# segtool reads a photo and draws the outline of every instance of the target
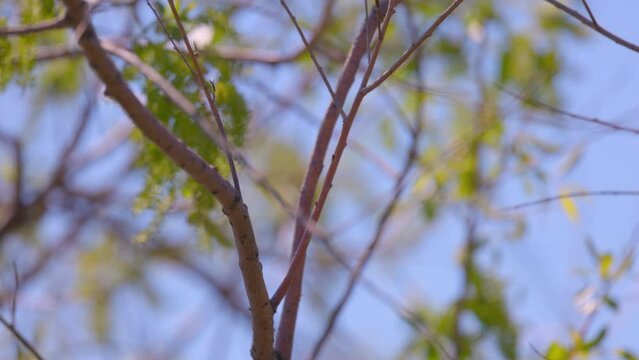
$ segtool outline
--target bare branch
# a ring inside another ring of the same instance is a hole
[[[317,136],[314,150],[307,169],[298,204],[298,218],[309,218],[314,194],[323,168],[323,163],[339,113],[337,108],[332,101],[324,117]],[[370,38],[366,35],[375,30],[377,17],[369,16],[365,22],[352,46],[341,73],[335,92],[337,99],[336,103],[344,103],[358,70],[359,65],[370,44]],[[294,255],[304,233],[306,223],[298,220],[296,224],[292,253]],[[280,327],[295,328],[295,315],[285,316],[280,323]],[[289,292],[290,297],[299,298],[301,291],[301,277],[299,285],[294,283]],[[290,338],[280,341],[292,344],[293,339],[291,333]],[[289,313],[296,313],[296,305],[288,305],[284,306],[293,307]],[[283,290],[279,299],[284,296]],[[282,334],[281,328],[278,334]],[[383,3],[388,4],[388,0]],[[277,300],[277,296],[272,297]]]
[[[582,2],[587,11],[589,15],[590,19],[595,26],[599,28],[599,26],[591,10],[587,1],[588,0],[582,0]]]
[[[394,193],[392,198],[384,210],[377,224],[375,234],[353,270],[348,282],[347,286],[334,309],[332,310],[327,324],[320,338],[314,347],[311,358],[313,360],[318,358],[322,348],[335,325],[338,317],[346,304],[360,278],[364,268],[371,258],[381,239],[387,224],[398,203],[405,186],[405,182],[412,167],[417,157],[418,145],[421,128],[418,124],[417,130],[412,133],[411,145],[406,158],[405,163],[394,185]]]
[[[564,199],[587,197],[612,196],[639,196],[639,191],[609,190],[605,190],[601,191],[580,191],[561,194],[536,200],[522,203],[501,208],[500,211],[507,212],[517,210],[528,207],[545,204],[551,202]]]
[[[172,102],[185,111],[188,115],[195,115],[197,110],[195,106],[178,90],[165,78],[156,70],[147,64],[134,53],[122,47],[111,41],[105,40],[100,42],[103,48],[110,53],[122,59],[136,68],[145,76],[162,90]]]
[[[290,267],[284,279],[273,296],[271,300],[276,306],[286,293],[283,315],[279,325],[275,348],[279,356],[289,360],[292,349],[295,326],[301,291],[306,250],[310,241],[310,236],[305,223],[297,222],[294,241],[294,252]],[[346,118],[329,168],[313,213],[310,217],[312,221],[317,222],[321,214],[341,157],[346,146],[346,142],[356,114],[366,93],[361,91],[367,82],[373,69],[382,44],[382,38],[380,38],[371,56],[371,60],[361,82],[360,89]],[[310,212],[311,202],[323,165],[323,161],[337,115],[333,104],[326,114],[334,113],[333,117],[326,117],[323,123],[317,138],[316,144],[301,193],[298,211],[307,216]],[[341,85],[345,85],[344,94],[346,95],[357,71],[359,63],[368,47],[368,40],[367,31],[374,32],[377,21],[380,17],[371,15],[366,21],[355,42],[348,59],[342,77],[350,79],[350,83],[344,83],[338,82],[338,94]],[[395,7],[400,0],[391,0],[383,3],[381,10],[387,10],[383,17],[382,36],[386,30]],[[345,71],[352,67],[352,76]],[[323,134],[322,131],[330,129],[330,133]],[[371,25],[372,29],[367,30]],[[358,49],[357,53],[353,49]]]
[[[220,45],[213,47],[212,52],[217,56],[229,60],[241,61],[259,63],[270,65],[274,65],[286,63],[294,61],[300,57],[317,43],[321,35],[324,31],[329,23],[331,12],[334,6],[335,0],[327,0],[324,4],[322,12],[310,38],[304,45],[288,54],[281,54],[264,50],[260,50],[245,48],[239,48]],[[207,53],[206,48],[202,53]]]
[[[167,130],[139,100],[127,85],[122,76],[101,45],[93,27],[87,16],[83,1],[79,0],[64,0],[68,13],[68,17],[78,36],[78,41],[94,71],[106,86],[105,94],[113,98],[124,110],[142,133],[194,179],[211,192],[222,205],[223,211],[228,218],[234,234],[240,266],[251,310],[253,333],[253,346],[251,352],[255,359],[271,360],[273,337],[273,310],[270,303],[262,272],[262,267],[248,210],[235,189],[208,163]]]
[[[10,331],[12,334],[19,342],[22,345],[38,360],[42,360],[43,358],[31,343],[11,324],[7,321],[4,317],[0,316],[0,322],[4,325],[6,329]]]
[[[307,40],[304,34],[295,17],[288,6],[285,0],[280,0],[281,5],[283,6],[289,17],[294,25],[304,44],[313,62],[333,100],[333,105],[338,108],[340,114],[345,121],[346,119],[346,115],[343,108],[343,103],[339,102],[321,65],[320,65],[313,52],[310,44]]]
[[[500,85],[496,85],[498,89],[502,90],[505,93],[516,98],[525,103],[547,111],[568,117],[577,120],[593,124],[614,130],[631,133],[639,136],[639,129],[631,128],[615,124],[611,122],[605,121],[592,117],[588,117],[563,110],[550,105],[524,96],[504,88]]]
[[[618,44],[631,50],[639,53],[639,45],[635,44],[623,39],[604,28],[600,26],[596,23],[588,19],[576,11],[556,0],[543,0],[549,3],[566,13],[597,32]]]
[[[237,190],[237,195],[242,198],[241,190],[239,180],[234,162],[231,153],[228,149],[228,140],[220,114],[215,102],[214,98],[206,81],[201,67],[183,25],[173,0],[168,0],[169,4],[174,17],[185,44],[195,72],[195,77],[202,92],[204,93],[209,105],[210,110],[214,118],[220,132],[223,143],[235,189]]]

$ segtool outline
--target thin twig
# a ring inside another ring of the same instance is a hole
[[[328,148],[339,114],[337,107],[331,101],[318,132],[313,151],[305,176],[298,202],[298,218],[310,218],[312,205]],[[287,285],[279,289],[284,292],[272,297],[278,304],[285,292],[286,296],[282,317],[280,321],[275,347],[278,354],[285,358],[290,358],[294,335],[298,307],[301,294],[301,288],[303,273],[303,259],[298,259],[293,272],[296,278],[285,280],[291,282],[290,288],[286,292]],[[366,20],[353,43],[346,59],[335,90],[338,104],[344,102],[353,83],[362,59],[367,52],[370,45],[370,38],[366,35],[373,32],[377,26],[377,17],[372,14]],[[294,238],[292,246],[292,258],[294,259],[302,241],[307,227],[305,222],[298,220],[295,227]],[[392,0],[386,0],[381,3],[386,4]],[[381,6],[380,10],[386,9],[386,6]]]
[[[284,315],[281,321],[276,344],[276,352],[285,358],[290,358],[293,337],[298,307],[301,294],[301,283],[303,276],[304,264],[307,250],[311,237],[305,224],[302,228],[300,240],[293,256],[288,272],[272,298],[273,304],[278,304],[282,297],[287,294],[284,310]],[[342,128],[339,139],[317,201],[311,217],[314,222],[318,222],[323,209],[340,161],[346,146],[347,139],[354,121],[355,116],[366,94],[361,91],[370,77],[381,48],[383,36],[377,43],[371,56],[371,60],[361,81],[360,88]],[[387,6],[382,27],[382,36],[385,32],[393,14],[393,10],[399,1],[389,0]]]
[[[422,107],[421,102],[417,101],[415,113],[416,120],[415,128],[409,127],[407,129],[411,135],[411,144],[408,150],[405,163],[397,179],[393,188],[394,195],[383,212],[378,222],[375,234],[356,266],[352,271],[347,287],[337,304],[331,313],[327,324],[320,338],[316,344],[313,351],[312,359],[317,358],[322,348],[335,325],[338,317],[349,299],[356,285],[362,277],[363,269],[370,260],[375,250],[379,244],[387,224],[398,203],[410,170],[417,158],[419,139],[422,129],[423,122],[422,115]],[[416,68],[418,80],[423,81],[420,66],[421,57],[417,56],[416,61]],[[432,341],[439,346],[445,356],[450,359],[450,356],[443,345],[431,336]],[[363,88],[365,83],[361,83]]]
[[[338,164],[345,149],[347,138],[353,123],[354,118],[365,95],[361,90],[370,76],[381,47],[381,40],[375,48],[370,63],[362,80],[362,85],[355,99],[352,107],[344,124],[334,153],[317,201],[311,219],[317,223],[324,206],[336,172]],[[300,245],[296,249],[288,271],[284,279],[271,299],[274,305],[277,306],[286,293],[291,281],[291,276],[301,270],[299,266],[303,265],[306,249],[310,240],[309,234],[305,228],[302,234]],[[387,27],[390,18],[389,14],[383,19]],[[388,1],[388,7],[392,6],[393,1]]]
[[[525,103],[547,111],[565,116],[577,120],[593,124],[611,129],[631,133],[639,136],[639,129],[622,126],[611,122],[601,120],[593,117],[589,117],[577,114],[560,109],[534,99],[520,95],[497,84],[496,87],[505,93]]]
[[[324,83],[331,96],[333,103],[339,111],[344,121],[346,119],[346,115],[344,111],[342,103],[338,102],[337,97],[321,65],[320,65],[313,52],[310,44],[307,40],[302,30],[295,17],[288,6],[285,0],[280,0],[280,2],[283,7],[294,25],[304,44],[312,60]]]
[[[31,343],[15,328],[12,324],[7,321],[4,317],[0,316],[0,322],[4,325],[6,329],[10,331],[13,336],[17,339],[19,343],[25,347],[36,359],[40,360],[44,359]]]
[[[251,62],[272,65],[282,64],[293,61],[297,59],[306,53],[308,48],[312,48],[319,40],[322,34],[329,24],[332,10],[336,0],[326,0],[322,12],[310,38],[308,41],[308,45],[304,44],[302,46],[288,54],[280,54],[263,50],[259,50],[246,48],[239,48],[220,45],[214,46],[212,52],[217,56],[229,60]],[[205,48],[202,53],[207,53]]]
[[[598,28],[599,28],[599,26],[591,10],[587,1],[588,0],[582,0],[582,2],[588,13],[593,24]]]
[[[413,132],[412,142],[405,163],[395,184],[393,197],[386,207],[379,220],[376,229],[375,234],[365,251],[361,256],[351,275],[347,286],[334,309],[332,310],[327,324],[318,341],[314,347],[311,358],[313,360],[318,358],[322,348],[335,325],[338,317],[346,304],[359,280],[364,268],[371,258],[381,239],[387,224],[397,205],[401,195],[405,187],[405,181],[417,157],[417,151],[419,132]]]
[[[363,273],[360,273],[360,281],[366,290],[379,301],[389,307],[392,311],[396,312],[398,316],[412,326],[416,327],[426,339],[436,345],[442,352],[447,359],[452,359],[451,355],[437,335],[412,311],[401,304],[390,295],[386,289],[377,285],[366,277]],[[355,270],[334,247],[331,242],[320,239],[322,243],[326,248],[328,253],[353,277]]]
[[[225,151],[234,185],[241,200],[242,197],[240,185],[234,161],[230,151],[227,150],[228,146],[226,146],[229,143],[219,111],[215,103],[214,97],[211,93],[203,74],[203,72],[196,55],[190,43],[190,41],[182,23],[179,13],[176,8],[173,0],[169,0],[168,2],[180,32],[182,36],[192,62],[193,67],[195,70],[196,79],[207,100],[212,114],[220,132],[224,145],[225,143]]]
[[[346,146],[346,141],[355,116],[365,96],[377,86],[367,85],[368,81],[372,72],[377,57],[381,48],[381,41],[379,41],[374,50],[371,61],[361,81],[360,89],[354,101],[347,120],[344,125],[334,154],[321,191],[311,218],[314,221],[318,221],[329,191],[332,186],[332,181],[336,173],[337,167]],[[291,278],[294,274],[303,270],[303,265],[305,257],[305,252],[310,240],[310,236],[304,231],[300,244],[296,250],[288,272],[286,276],[274,294],[271,300],[274,304],[278,304],[286,289],[290,286]],[[432,35],[434,31],[444,20],[463,0],[457,0],[457,2],[450,6],[420,38],[421,42]],[[382,34],[384,33],[390,19],[392,12],[392,7],[395,3],[391,0],[388,4],[388,9],[382,27]],[[407,52],[409,53],[397,67],[407,59],[419,46],[414,44]],[[378,79],[380,85],[388,76],[383,79]]]
[[[604,190],[600,191],[580,191],[560,194],[532,201],[504,207],[503,207],[498,211],[507,212],[517,210],[528,207],[545,204],[551,202],[564,199],[587,197],[614,196],[639,196],[639,191],[610,190]]]
[[[155,8],[151,3],[150,0],[146,0],[148,6],[152,11],[159,25],[162,27],[163,31],[169,40],[173,48],[178,54],[193,76],[194,78],[198,78],[197,77],[196,73],[191,64],[187,59],[182,50],[178,46],[174,39],[170,34],[162,18],[159,14]]]
[[[18,276],[17,266],[15,261],[12,261],[12,266],[14,277],[14,289],[12,297],[11,306],[11,311],[10,324],[15,327],[16,321],[16,316],[17,298],[19,290],[20,285],[19,274]]]
[[[257,81],[253,81],[248,84],[256,87],[261,93],[274,102],[281,108],[287,107],[287,110],[293,111],[300,115],[302,120],[314,127],[318,125],[321,120],[305,107],[289,98],[285,98],[279,94],[262,82]],[[399,176],[396,170],[385,160],[376,154],[364,144],[356,139],[352,139],[348,142],[352,149],[364,159],[370,161],[371,164],[379,169],[379,171],[394,179]],[[336,140],[339,134],[332,133],[332,138]],[[273,114],[282,112],[277,108],[272,111]]]
[[[165,78],[156,70],[151,66],[147,64],[134,53],[126,48],[122,47],[111,41],[105,40],[100,42],[104,49],[110,53],[122,59],[137,69],[152,82],[156,84],[167,96],[171,101],[190,115],[196,114],[197,108],[178,90]]]
[[[595,23],[591,21],[576,11],[556,0],[543,0],[549,3],[566,13],[597,32],[618,44],[638,53],[639,51],[639,45],[637,45],[621,38]]]
[[[369,14],[368,0],[364,0],[365,12],[365,18],[368,22]],[[366,30],[366,35],[367,43],[370,43],[370,35],[367,27]],[[368,47],[367,52],[367,60],[370,64],[370,47]],[[376,0],[377,3],[380,0]],[[379,18],[377,21],[379,22]]]

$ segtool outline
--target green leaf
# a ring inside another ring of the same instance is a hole
[[[608,296],[604,296],[603,299],[604,303],[613,310],[616,311],[619,309],[619,306],[617,301],[612,298]]]
[[[603,279],[607,279],[610,277],[612,265],[614,260],[612,254],[608,253],[604,253],[606,254],[601,255],[599,259],[599,271],[600,275]]]
[[[233,84],[229,81],[218,81],[215,85],[215,101],[220,111],[228,118],[226,130],[232,141],[236,146],[241,146],[244,142],[245,135],[247,130],[250,113],[244,99]]]
[[[395,137],[393,123],[388,119],[383,119],[379,124],[379,129],[382,139],[383,146],[387,149],[393,149],[395,146]]]
[[[545,357],[546,359],[551,360],[569,360],[569,351],[563,346],[556,342],[553,342],[550,346],[546,352]]]
[[[607,334],[607,329],[608,328],[604,327],[597,333],[593,339],[585,343],[582,349],[587,352],[589,352],[593,349],[597,347],[605,338]]]
[[[80,88],[84,79],[83,74],[83,62],[82,58],[73,58],[63,61],[59,61],[53,62],[46,67],[40,78],[39,84],[43,92],[48,95],[51,95],[55,98],[66,97],[75,95]]]
[[[639,357],[638,357],[631,352],[627,350],[618,350],[617,352],[620,357],[625,360],[639,360]]]

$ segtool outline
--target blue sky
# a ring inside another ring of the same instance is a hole
[[[576,326],[582,318],[573,305],[573,296],[588,283],[582,272],[596,270],[586,250],[585,239],[590,237],[599,249],[619,254],[637,233],[639,214],[639,197],[604,197],[577,200],[579,218],[571,221],[557,202],[521,210],[529,216],[529,231],[521,241],[500,245],[500,256],[496,266],[497,272],[511,283],[508,293],[515,310],[515,320],[526,329],[522,339],[522,354],[531,357],[530,345],[543,350],[552,339],[568,339],[567,323]],[[585,42],[562,41],[563,53],[570,68],[559,84],[565,101],[563,109],[639,128],[639,55],[621,47],[591,31],[591,38]],[[168,308],[159,326],[150,332],[129,326],[129,319],[139,316],[141,325],[148,321],[144,303],[136,303],[125,294],[118,299],[116,327],[122,328],[122,342],[148,341],[172,334],[184,318],[207,319],[221,325],[218,329],[207,328],[183,354],[183,359],[201,359],[220,349],[225,349],[227,359],[245,359],[250,340],[248,325],[224,313],[224,306],[197,282],[186,282],[167,268],[154,269],[154,277],[170,290]],[[452,216],[445,216],[432,227],[420,233],[423,238],[400,265],[373,261],[365,274],[393,295],[398,302],[407,305],[424,297],[435,307],[444,307],[458,292],[456,255],[462,239],[457,220]],[[567,188],[590,190],[636,190],[639,173],[634,154],[639,154],[639,143],[636,136],[606,132],[594,126],[575,123],[558,141],[574,143],[587,139],[584,155],[574,171],[564,177],[556,171],[548,186],[548,196]],[[363,334],[354,336],[357,342],[371,351],[371,359],[387,359],[405,345],[409,330],[393,311],[359,286],[339,321],[340,333]],[[639,332],[639,290],[636,269],[629,280],[623,282],[614,290],[622,305],[620,312],[611,317],[606,313],[594,323],[610,319],[611,329],[606,345],[612,348],[622,345],[639,352],[639,343],[634,339]],[[639,1],[624,0],[616,2],[592,2],[591,6],[600,24],[629,41],[639,42],[639,32],[634,15],[639,13]],[[325,323],[306,302],[302,307],[299,338],[304,343],[314,343]],[[11,113],[11,118],[22,119],[28,116],[26,106],[14,106],[22,101],[24,93],[15,89],[0,95],[0,107],[17,109]],[[100,111],[93,132],[97,134],[123,117],[110,103]],[[514,187],[499,195],[505,206],[533,199]],[[59,114],[72,113],[80,101],[59,106],[59,112],[45,114],[44,124],[59,124]],[[274,270],[267,277],[269,289],[274,289],[284,269],[267,262],[264,268]],[[35,149],[34,158],[45,155],[56,142],[49,139],[41,143],[49,145]],[[342,272],[342,278],[337,278],[333,298],[340,293],[348,274]],[[310,151],[310,140],[296,137],[304,155]],[[80,354],[78,359],[103,358],[105,354]],[[353,236],[367,241],[369,234],[356,229]],[[325,102],[317,101],[317,108],[310,109],[321,116]],[[306,356],[306,346],[296,346],[297,356]],[[362,229],[370,230],[372,219],[361,224]],[[3,122],[2,130],[12,126],[10,122]],[[299,132],[286,126],[282,131]],[[380,189],[389,184],[379,183]],[[307,132],[306,125],[299,126]]]

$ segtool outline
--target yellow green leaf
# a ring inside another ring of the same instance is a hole
[[[599,260],[599,266],[600,274],[602,278],[608,278],[610,275],[613,262],[613,258],[611,254],[607,253],[603,255],[602,255]]]
[[[564,211],[568,217],[571,221],[577,221],[579,217],[579,214],[578,209],[575,202],[572,198],[566,197],[560,199],[560,202],[562,206]]]

